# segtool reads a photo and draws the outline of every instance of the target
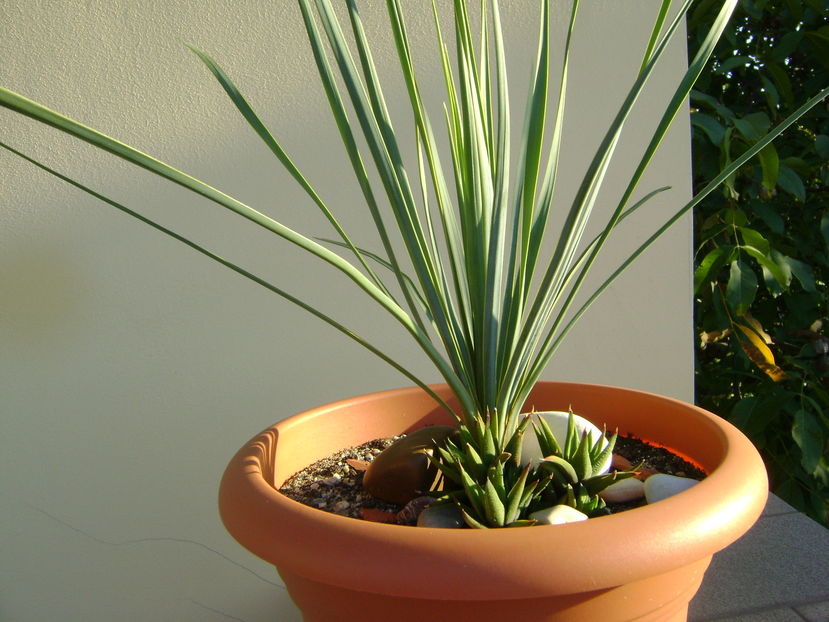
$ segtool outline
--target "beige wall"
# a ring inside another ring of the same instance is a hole
[[[17,621],[206,620],[299,620],[272,573],[224,534],[215,509],[215,490],[224,465],[237,446],[263,427],[294,412],[341,397],[407,384],[406,380],[343,337],[274,296],[5,153],[0,153],[0,491],[0,618]],[[190,41],[217,57],[357,238],[370,226],[326,110],[295,3],[282,1],[92,0],[0,2],[0,83],[153,154],[309,234],[328,236],[327,226],[239,118],[207,71],[179,41]],[[403,357],[417,354],[402,332],[335,274],[216,207],[1,109],[1,139],[197,240],[324,306]],[[692,396],[690,224],[685,220],[614,287],[573,335],[545,377],[634,386],[688,399]],[[639,63],[653,4],[646,0],[594,0],[584,3],[575,49],[564,166],[570,191]],[[620,246],[627,249],[646,236],[650,221],[684,202],[689,193],[688,125],[682,121],[671,134],[641,189],[671,184],[675,189],[623,231]],[[685,60],[678,44],[633,119],[609,183],[617,189]],[[526,82],[536,30],[536,2],[514,0],[502,2],[513,84]],[[368,32],[379,39],[377,54],[392,102],[402,102],[388,36],[382,29],[385,2],[363,2]],[[432,31],[427,2],[406,1],[419,59],[429,59]],[[439,75],[420,72],[439,104]],[[413,368],[431,381],[439,378],[418,357]]]

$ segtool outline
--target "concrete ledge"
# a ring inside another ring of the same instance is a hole
[[[690,605],[688,622],[829,622],[829,530],[799,512],[774,495],[770,495],[769,500],[762,516],[751,530],[729,548],[715,555],[700,590]]]

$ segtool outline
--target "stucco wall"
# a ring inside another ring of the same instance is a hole
[[[243,441],[274,421],[325,401],[409,383],[371,355],[296,308],[4,152],[0,154],[0,487],[0,619],[17,621],[204,620],[299,620],[272,571],[239,548],[222,530],[215,507],[215,490],[225,462]],[[320,89],[297,7],[292,2],[152,0],[0,2],[0,83],[169,162],[310,235],[331,235],[324,220],[251,132],[202,65],[180,42],[192,42],[218,59],[357,239],[371,228]],[[320,305],[402,357],[415,356],[414,370],[430,381],[439,380],[401,330],[336,273],[215,206],[6,110],[0,110],[2,140],[180,231]],[[690,225],[684,220],[607,293],[572,336],[544,377],[633,386],[689,399],[692,395]],[[594,0],[583,4],[573,56],[563,195],[569,195],[635,72],[652,19],[652,1]],[[622,232],[617,248],[629,249],[645,238],[654,219],[685,202],[689,193],[688,131],[683,118],[671,132],[641,189],[673,186]],[[681,43],[674,48],[626,132],[602,207],[608,207],[686,61]],[[512,84],[519,93],[529,74],[537,28],[537,2],[502,1]],[[385,2],[364,2],[363,14],[392,106],[404,102],[385,24]],[[428,2],[406,1],[418,62],[433,59],[433,32]],[[441,76],[421,66],[420,74],[436,107],[442,101]],[[523,96],[512,107],[523,111]],[[410,122],[398,112],[400,127]]]

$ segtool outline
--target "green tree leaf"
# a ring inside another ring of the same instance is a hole
[[[716,114],[725,119],[732,119],[736,116],[729,108],[725,106],[714,97],[700,91],[692,90],[690,95],[691,99],[694,103],[703,105],[711,109],[716,112]]]
[[[758,231],[745,227],[739,227],[738,229],[743,239],[744,244],[740,247],[759,263],[763,269],[764,275],[767,273],[783,288],[787,287],[792,275],[783,268],[770,256],[771,248],[769,242]],[[779,290],[771,289],[773,293]]]
[[[762,184],[769,192],[773,191],[778,182],[780,166],[779,158],[776,150],[773,145],[772,144],[760,151],[758,155],[761,164],[762,176]]]
[[[780,96],[777,88],[773,81],[761,73],[760,77],[763,87],[763,92],[766,98],[769,109],[775,111],[778,107],[780,103]]]
[[[787,285],[787,275],[785,270],[781,268],[778,264],[769,257],[759,252],[755,249],[751,247],[744,247],[743,250],[758,262],[765,273],[768,272],[771,277],[784,289]]]
[[[817,153],[821,158],[825,160],[829,160],[829,136],[822,134],[818,134],[815,139],[815,148]]]
[[[762,234],[755,230],[747,227],[739,227],[739,231],[743,239],[745,246],[754,248],[755,249],[764,255],[768,255],[770,251],[770,246],[768,241],[764,238]]]
[[[816,292],[816,285],[813,271],[810,265],[796,259],[787,256],[786,260],[792,272],[806,292]]]
[[[750,307],[755,297],[758,285],[756,277],[750,266],[741,260],[734,260],[731,264],[729,278],[726,289],[726,296],[730,306],[739,315],[744,315]]]
[[[775,209],[773,204],[765,203],[761,201],[753,201],[751,205],[752,212],[761,218],[764,224],[775,234],[782,235],[785,233],[785,224],[783,219]]]
[[[765,266],[761,266],[764,282],[767,289],[773,298],[777,298],[787,290],[781,284],[778,278]]]
[[[799,45],[803,38],[803,32],[799,31],[790,31],[780,38],[779,42],[774,48],[772,52],[771,57],[779,62],[784,63],[786,60]]]
[[[717,72],[723,74],[727,74],[735,69],[748,66],[753,62],[749,56],[733,56],[720,63],[716,69]]]
[[[744,118],[735,118],[733,121],[734,126],[742,137],[751,143],[753,143],[757,141],[761,135],[759,131],[755,128],[753,124]]]
[[[725,266],[734,247],[718,247],[709,252],[699,264],[695,270],[694,277],[694,294],[698,293],[703,285],[710,282],[718,280],[717,275],[720,270]]]
[[[772,490],[804,512],[829,526],[829,455],[823,455],[815,467],[816,450],[828,448],[813,440],[819,425],[823,442],[829,438],[829,393],[825,373],[816,365],[814,341],[829,338],[829,323],[815,324],[816,318],[826,317],[829,301],[823,284],[829,282],[829,135],[829,109],[824,105],[799,121],[797,130],[775,142],[777,165],[765,154],[733,174],[724,192],[699,206],[696,216],[697,234],[695,286],[707,271],[701,265],[716,248],[739,246],[744,261],[766,285],[757,289],[749,311],[774,338],[773,357],[789,379],[776,383],[754,368],[733,335],[697,349],[697,402],[715,412],[724,414],[751,438],[768,464]],[[753,144],[764,118],[756,114],[762,111],[773,120],[795,108],[799,101],[829,82],[829,26],[826,21],[829,0],[747,0],[740,2],[716,54],[721,66],[734,65],[730,74],[712,71],[702,77],[691,97],[691,104],[726,127],[719,151],[699,123],[693,125],[694,184],[699,188]],[[722,269],[705,277],[719,286],[724,295],[696,295],[695,333],[720,332],[740,321],[732,307],[742,290],[744,271],[734,276],[729,297],[725,294],[732,271]],[[701,1],[696,6],[688,22],[690,51],[699,40],[706,20],[713,16],[715,2]],[[811,421],[801,412],[795,434],[808,448],[805,464],[800,462],[803,452],[793,436],[792,427],[799,409],[808,410]],[[769,253],[762,242],[740,233],[739,227],[754,230],[768,242]],[[751,58],[746,67],[729,58]],[[749,217],[745,222],[733,217],[742,211]],[[726,265],[738,257],[732,253]],[[769,259],[778,267],[770,270]]]
[[[801,0],[785,0],[786,4],[794,19],[799,20],[802,18],[803,6],[802,8]]]
[[[712,116],[699,112],[695,112],[691,117],[692,124],[700,128],[708,137],[711,142],[716,146],[720,146],[725,132],[724,126]]]
[[[736,208],[727,208],[723,214],[723,219],[726,224],[739,227],[748,225],[748,219],[744,211]]]
[[[777,181],[778,185],[785,191],[801,201],[805,201],[805,187],[802,179],[794,170],[784,165],[780,165],[779,170],[779,175]]]
[[[782,64],[773,61],[769,61],[766,66],[768,73],[773,81],[782,100],[783,105],[787,107],[791,107],[794,100],[792,82],[786,70]]]
[[[805,38],[813,49],[812,51],[814,56],[825,67],[829,67],[829,28],[825,27],[819,30],[805,33]]]
[[[825,443],[822,429],[815,415],[801,408],[795,414],[792,429],[792,437],[800,449],[801,453],[801,464],[808,473],[814,473],[818,468]]]
[[[753,396],[749,396],[736,403],[727,419],[737,427],[744,430],[747,426],[760,402],[758,397]]]
[[[789,287],[793,276],[791,266],[788,260],[788,257],[775,249],[772,249],[771,253],[771,257],[780,268],[785,276],[785,280],[780,284],[785,288]]]

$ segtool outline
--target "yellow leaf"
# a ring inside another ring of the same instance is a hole
[[[741,346],[746,354],[752,362],[775,382],[783,380],[786,376],[785,371],[776,364],[773,354],[761,337],[750,327],[740,324],[734,325],[747,337],[749,341],[738,339]]]
[[[728,337],[731,333],[731,329],[727,327],[727,329],[720,331],[700,332],[700,348],[705,349],[707,345],[717,342]]]
[[[759,321],[754,318],[748,313],[744,314],[744,318],[748,323],[755,333],[762,339],[765,344],[770,345],[772,344],[772,340],[770,336],[765,332],[762,326]]]

